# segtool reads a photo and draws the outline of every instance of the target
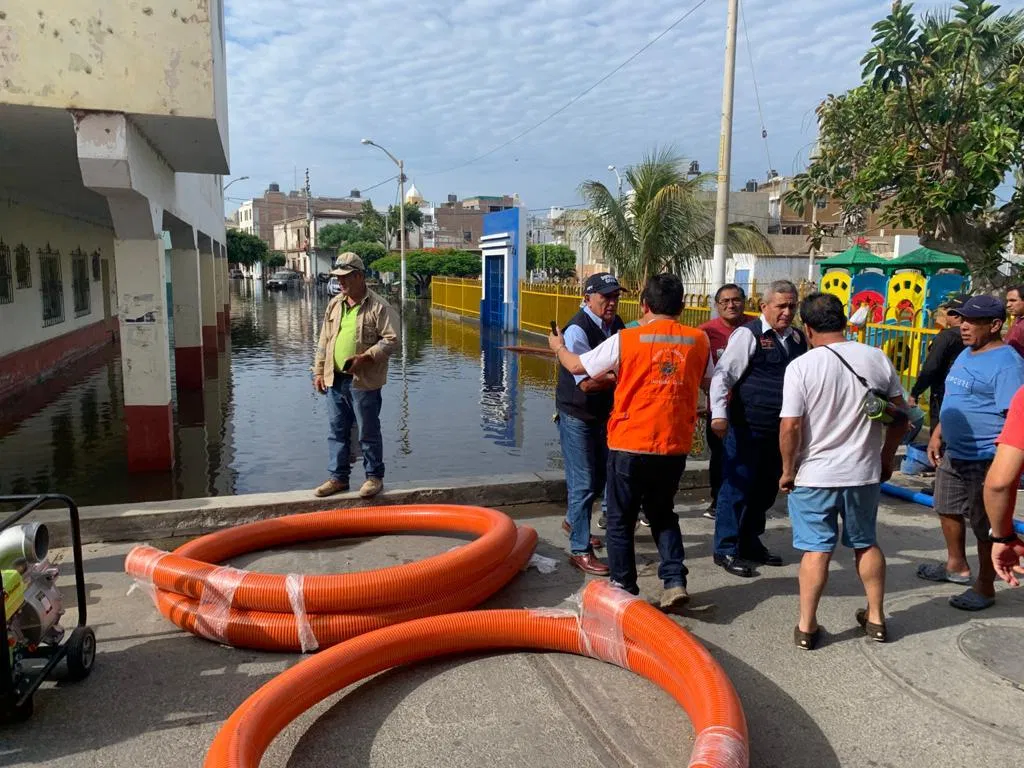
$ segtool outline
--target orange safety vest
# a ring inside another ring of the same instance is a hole
[[[643,326],[620,331],[620,363],[615,391],[614,408],[608,423],[608,447],[613,450],[635,453],[662,455],[682,455],[690,451],[697,418],[698,393],[708,362],[710,347],[706,333],[665,318]]]

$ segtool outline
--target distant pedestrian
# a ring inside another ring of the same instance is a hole
[[[990,525],[990,538],[992,542],[992,559],[995,574],[1012,586],[1018,586],[1024,570],[1020,567],[1024,555],[1024,543],[1014,530],[1013,519],[1017,494],[1024,468],[1024,387],[1014,395],[1002,433],[998,439],[995,457],[986,477],[984,489],[984,502]]]
[[[972,584],[972,577],[966,554],[966,527],[970,526],[977,540],[979,570],[971,588],[949,601],[952,606],[961,610],[976,611],[991,607],[995,598],[991,540],[983,496],[985,478],[996,452],[996,441],[1002,431],[1012,399],[1024,382],[1024,359],[1001,341],[1001,332],[1007,314],[1003,302],[989,295],[971,297],[956,313],[962,318],[960,330],[966,348],[955,361],[947,377],[939,424],[933,429],[928,448],[929,459],[937,466],[934,499],[935,511],[939,516],[947,550],[946,562],[921,564],[917,571],[918,577],[932,581]]]
[[[585,573],[608,575],[608,566],[595,557],[594,549],[605,546],[599,538],[591,535],[592,508],[597,497],[604,494],[607,468],[607,423],[613,407],[616,377],[613,370],[594,378],[585,375],[574,375],[560,366],[556,392],[557,419],[567,487],[567,514],[562,526],[569,539],[569,563]],[[561,331],[567,349],[578,356],[588,352],[625,327],[616,310],[623,290],[617,279],[609,273],[597,273],[587,279],[584,289],[583,306]]]
[[[714,301],[717,316],[701,325],[700,329],[708,335],[711,346],[712,365],[717,365],[726,348],[730,337],[734,331],[749,321],[744,312],[746,297],[744,290],[736,284],[729,283],[718,289],[715,294]],[[703,516],[714,520],[719,492],[723,479],[724,445],[723,440],[712,430],[710,412],[706,419],[705,436],[710,454],[709,475],[711,501]]]
[[[315,390],[327,395],[330,415],[328,440],[330,477],[314,491],[320,498],[349,490],[350,464],[350,437],[353,425],[357,426],[366,478],[359,491],[361,498],[372,498],[382,490],[385,471],[380,420],[382,401],[381,389],[386,382],[388,359],[399,344],[399,319],[394,309],[366,285],[364,264],[358,254],[346,252],[338,256],[331,274],[338,279],[341,292],[328,303],[319,337],[313,368]]]
[[[765,547],[760,538],[765,529],[767,510],[773,506],[778,495],[782,464],[779,448],[779,423],[785,372],[788,365],[807,351],[807,343],[802,333],[791,326],[797,307],[797,290],[791,281],[772,282],[761,301],[761,315],[732,333],[725,351],[715,369],[710,390],[713,432],[724,441],[725,457],[723,483],[718,495],[713,561],[732,575],[747,578],[755,576],[757,565],[782,566],[782,558]]]
[[[945,380],[953,363],[964,348],[960,331],[961,317],[956,313],[970,296],[960,295],[950,300],[942,307],[945,311],[947,326],[935,336],[917,379],[911,389],[909,403],[914,407],[923,393],[929,390],[929,418],[930,428],[934,428],[939,422],[939,416],[945,389]]]
[[[900,381],[892,364],[881,349],[845,339],[847,321],[841,301],[831,294],[815,293],[802,300],[800,313],[811,350],[791,363],[785,371],[780,440],[783,467],[779,487],[790,494],[788,501],[794,548],[803,552],[799,574],[800,611],[793,638],[800,649],[813,650],[821,639],[816,610],[828,579],[829,564],[839,540],[839,520],[842,519],[842,544],[854,550],[856,569],[866,591],[867,608],[856,611],[856,619],[871,639],[882,642],[888,639],[883,607],[885,580],[885,557],[877,542],[876,525],[881,483],[890,479],[896,450],[906,427],[906,406]]]
[[[1006,304],[1010,320],[1012,324],[1004,341],[1024,357],[1024,307],[1024,285],[1011,287],[1006,293]]]
[[[683,310],[683,284],[676,275],[664,274],[649,279],[640,298],[643,314],[640,327],[623,330],[581,357],[570,352],[559,333],[548,338],[561,364],[572,373],[597,379],[610,371],[617,371],[614,406],[608,425],[609,456],[607,546],[611,582],[632,594],[639,594],[634,543],[634,528],[642,505],[661,558],[658,573],[664,588],[660,605],[668,610],[688,602],[684,549],[674,502],[695,430],[698,391],[709,367],[709,343],[704,333],[680,324],[677,319]]]

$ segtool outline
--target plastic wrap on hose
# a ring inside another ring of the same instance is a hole
[[[126,557],[125,570],[132,576],[152,583],[158,610],[178,627],[218,642],[257,649],[308,651],[326,647],[368,631],[428,615],[466,610],[485,600],[516,576],[529,559],[537,541],[533,528],[516,526],[507,515],[492,509],[443,505],[365,507],[300,514],[260,521],[198,537],[168,554],[146,546],[135,547]],[[293,576],[226,569],[217,564],[246,553],[276,546],[341,537],[399,533],[409,531],[466,534],[476,537],[447,552],[417,562],[357,573]]]
[[[518,649],[543,650],[623,659],[625,667],[664,688],[686,711],[698,735],[690,758],[689,768],[748,768],[747,726],[737,694],[721,667],[692,635],[658,610],[602,581],[592,581],[582,590],[580,613],[559,609],[469,611],[418,619],[360,635],[308,658],[269,681],[242,703],[221,727],[206,757],[204,768],[257,768],[270,743],[286,726],[317,703],[352,684],[390,668],[442,656]],[[621,648],[612,653],[601,645],[621,636]],[[613,632],[605,625],[616,621],[621,626]],[[585,614],[590,630],[581,631]]]
[[[158,597],[156,588],[153,579],[153,573],[159,563],[168,553],[152,547],[144,545],[133,548],[133,552],[137,552],[140,560],[140,566],[134,581],[126,595],[130,595],[137,589],[144,591],[151,599],[155,606],[159,609]]]

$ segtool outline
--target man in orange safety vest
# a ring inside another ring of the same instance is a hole
[[[683,544],[674,502],[696,426],[698,394],[703,379],[710,377],[710,344],[705,333],[677,322],[683,308],[684,287],[677,275],[661,274],[649,279],[640,298],[643,314],[639,327],[624,329],[582,356],[571,353],[556,329],[548,340],[560,363],[571,373],[595,378],[609,371],[617,371],[614,405],[608,424],[607,537],[606,542],[611,582],[634,595],[638,593],[633,531],[642,506],[660,555],[659,576],[663,583],[662,608],[676,608],[688,602]]]

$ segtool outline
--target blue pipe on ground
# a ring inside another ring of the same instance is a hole
[[[934,504],[933,496],[927,494],[915,491],[888,483],[882,483],[881,488],[882,492],[895,497],[933,508]],[[1017,534],[1024,535],[1024,520],[1014,519],[1013,524],[1014,530]]]

